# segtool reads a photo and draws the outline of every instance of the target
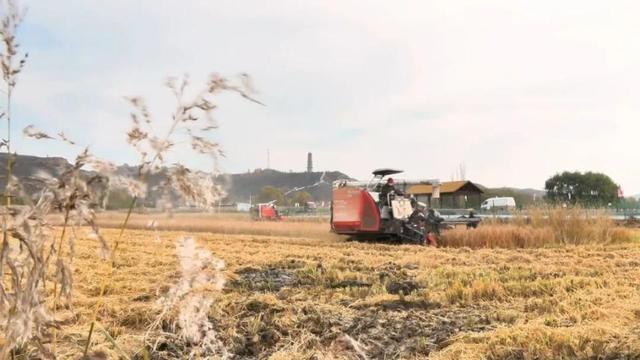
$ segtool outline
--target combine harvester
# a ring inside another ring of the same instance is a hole
[[[276,204],[277,200],[273,200],[267,203],[259,203],[251,206],[250,213],[253,220],[262,221],[277,221],[286,220],[286,217],[279,212]],[[321,175],[319,180],[311,185],[296,187],[282,194],[286,197],[289,194],[318,186],[325,183],[324,179],[325,175],[325,171]],[[305,213],[315,213],[317,209],[316,203],[311,201],[304,204]]]
[[[250,210],[251,216],[253,220],[260,221],[280,221],[286,219],[278,211],[274,201],[269,203],[262,203],[254,205]]]
[[[417,204],[404,196],[391,193],[386,200],[380,198],[382,186],[386,183],[385,177],[403,172],[402,170],[388,169],[380,169],[373,171],[374,178],[369,182],[342,180],[334,181],[333,186],[331,213],[331,230],[338,234],[346,235],[359,240],[378,240],[402,243],[424,244],[428,243],[436,245],[433,239],[439,231],[430,231],[429,223],[410,221],[410,217],[415,212]],[[411,185],[421,184],[432,185],[437,188],[440,184],[439,180],[396,180],[394,183],[397,193],[406,194],[406,188]],[[477,225],[480,219],[476,218],[467,218],[445,219],[439,218],[439,223],[435,225],[438,229],[458,225]]]

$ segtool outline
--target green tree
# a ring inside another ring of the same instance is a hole
[[[258,201],[262,203],[270,202],[275,200],[277,205],[285,205],[285,197],[281,189],[269,185],[262,188],[258,197]]]
[[[313,201],[313,199],[311,195],[307,192],[303,191],[301,191],[294,193],[294,194],[291,198],[291,203],[293,204],[298,203],[299,205],[304,207],[304,205],[308,202]]]
[[[133,198],[126,190],[122,189],[112,189],[109,193],[106,204],[106,209],[112,210],[115,209],[125,209],[129,207]]]
[[[604,174],[600,173],[588,172],[584,173],[578,172],[565,172],[550,177],[545,183],[545,189],[547,193],[547,199],[552,202],[560,203],[579,204],[587,206],[606,206],[611,203],[616,203],[618,199],[618,186],[611,178]]]

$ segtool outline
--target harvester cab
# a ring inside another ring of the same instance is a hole
[[[406,192],[406,185],[401,182],[397,185],[403,189],[396,188],[396,183],[390,176],[404,172],[402,170],[392,169],[379,169],[372,172],[374,176],[367,187],[374,191],[369,191],[379,207],[380,211],[380,216],[382,220],[397,219],[406,221],[413,211],[410,200],[403,197]],[[385,189],[385,187],[390,188],[392,189]]]

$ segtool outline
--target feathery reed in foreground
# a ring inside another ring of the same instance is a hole
[[[0,249],[0,358],[20,356],[43,358],[52,358],[56,356],[58,322],[55,313],[62,308],[70,307],[73,283],[73,261],[75,257],[75,243],[80,226],[89,226],[90,237],[99,241],[101,255],[93,260],[102,260],[109,264],[109,270],[101,279],[98,301],[93,307],[93,313],[83,352],[85,356],[89,354],[94,330],[110,331],[98,322],[109,285],[117,271],[117,252],[125,231],[129,216],[124,218],[117,236],[111,241],[104,237],[95,221],[95,209],[108,202],[109,188],[124,188],[133,199],[129,209],[130,214],[138,199],[144,199],[149,192],[157,191],[172,203],[193,205],[207,209],[222,195],[222,190],[215,182],[215,165],[213,173],[193,170],[181,164],[168,164],[167,159],[171,151],[186,143],[193,152],[215,160],[223,154],[219,145],[211,139],[211,133],[218,127],[211,114],[217,108],[216,96],[223,92],[235,92],[247,99],[258,102],[250,97],[249,80],[246,74],[241,75],[238,84],[213,73],[201,89],[191,97],[185,94],[190,85],[188,77],[167,79],[166,85],[175,96],[176,104],[174,112],[169,116],[169,130],[161,135],[154,132],[154,119],[142,97],[127,97],[133,108],[131,115],[132,127],[126,135],[129,143],[140,155],[137,176],[129,177],[117,173],[115,164],[95,157],[87,148],[80,151],[74,164],[57,177],[44,173],[37,176],[42,185],[35,196],[26,193],[16,176],[12,176],[13,156],[9,154],[7,167],[6,206],[0,210],[2,218],[2,238]],[[22,11],[13,0],[0,2],[1,68],[7,96],[6,112],[7,122],[11,123],[11,94],[27,57],[19,57],[16,31],[22,19]],[[77,145],[62,132],[52,136],[30,124],[22,132],[27,137],[42,140],[60,140],[72,146]],[[62,214],[61,233],[54,236],[53,226],[47,221],[55,213]],[[145,180],[148,175],[159,173],[163,180],[149,189]],[[210,300],[204,298],[191,304],[204,312]],[[211,345],[206,336],[200,338],[191,336],[190,343],[200,342]],[[19,198],[26,206],[11,207],[11,198]],[[0,143],[9,152],[11,133],[9,125],[7,140]]]

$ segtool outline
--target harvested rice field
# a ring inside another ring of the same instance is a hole
[[[73,270],[74,285],[72,303],[58,306],[55,316],[60,328],[51,335],[58,358],[79,358],[87,349],[87,358],[169,359],[174,358],[302,359],[526,359],[569,358],[598,359],[634,359],[640,357],[640,244],[636,238],[622,243],[551,246],[538,248],[485,248],[455,247],[441,248],[356,242],[318,232],[319,221],[293,223],[299,233],[284,235],[256,235],[263,226],[276,234],[279,227],[286,233],[289,222],[259,224],[245,220],[248,234],[130,229],[125,232],[114,255],[115,264],[98,260],[99,243],[79,229],[75,232]],[[106,239],[117,239],[119,229],[102,230]],[[86,340],[94,316],[96,320],[89,347]],[[210,346],[196,348],[192,345],[206,338]],[[232,217],[230,222],[243,222],[241,218]]]

